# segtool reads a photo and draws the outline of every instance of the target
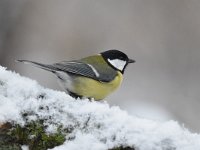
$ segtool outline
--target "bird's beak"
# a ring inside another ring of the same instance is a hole
[[[128,63],[134,63],[136,61],[132,59],[130,59],[129,58]]]

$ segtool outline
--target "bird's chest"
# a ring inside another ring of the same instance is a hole
[[[79,93],[79,95],[81,95],[85,97],[89,97],[93,98],[97,100],[99,100],[103,99],[118,88],[120,85],[123,79],[123,77],[121,73],[119,71],[117,75],[112,81],[108,82],[101,82],[94,80],[90,78],[84,77],[78,78],[80,77],[75,78],[73,84],[74,84],[73,88],[74,86],[73,92],[75,93]]]

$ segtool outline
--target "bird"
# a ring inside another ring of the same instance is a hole
[[[83,59],[68,61],[62,61],[57,63],[49,64],[45,64],[27,60],[17,60],[17,62],[22,62],[26,64],[31,64],[44,70],[49,71],[56,75],[60,84],[69,95],[77,99],[78,98],[82,99],[84,98],[93,99],[97,101],[105,99],[109,95],[115,91],[121,84],[123,79],[123,75],[126,68],[130,63],[134,63],[136,60],[130,59],[124,52],[115,49],[111,49],[98,54],[82,58]]]

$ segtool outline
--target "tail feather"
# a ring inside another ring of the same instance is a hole
[[[45,70],[49,71],[54,72],[57,70],[54,66],[40,63],[32,61],[26,60],[16,60],[16,62],[22,62],[26,64],[30,64],[36,67],[38,67]]]

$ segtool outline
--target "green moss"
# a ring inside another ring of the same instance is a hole
[[[129,147],[125,147],[119,146],[121,147],[116,147],[112,149],[108,149],[111,150],[136,150],[133,148]]]
[[[47,127],[44,125],[44,121],[40,120],[40,121],[31,122],[26,124],[25,126],[21,126],[18,124],[13,125],[9,123],[4,126],[0,128],[0,150],[21,150],[21,146],[19,145],[25,145],[29,146],[29,150],[46,150],[50,148],[54,148],[56,146],[61,145],[64,143],[66,134],[73,132],[73,128],[69,128],[65,129],[64,130],[62,126],[57,126],[57,132],[52,134],[47,134],[45,131]],[[136,150],[133,148],[120,146],[108,150]]]
[[[21,146],[17,144],[8,144],[10,145],[6,144],[1,144],[1,141],[0,143],[0,150],[21,150]]]
[[[13,140],[12,136],[11,136],[8,134],[10,129],[12,128],[12,125],[10,123],[6,123],[0,126],[0,150],[21,150],[21,148],[20,144],[13,142]]]
[[[28,145],[30,150],[45,150],[49,148],[52,148],[59,145],[63,144],[65,140],[65,135],[67,134],[62,133],[62,131],[61,127],[58,127],[57,132],[53,134],[47,134],[45,131],[46,127],[44,126],[43,121],[36,121],[38,122],[33,122],[29,123],[23,127],[22,127],[19,125],[14,125],[14,126],[11,131],[10,134],[15,142],[16,143],[23,145]]]

